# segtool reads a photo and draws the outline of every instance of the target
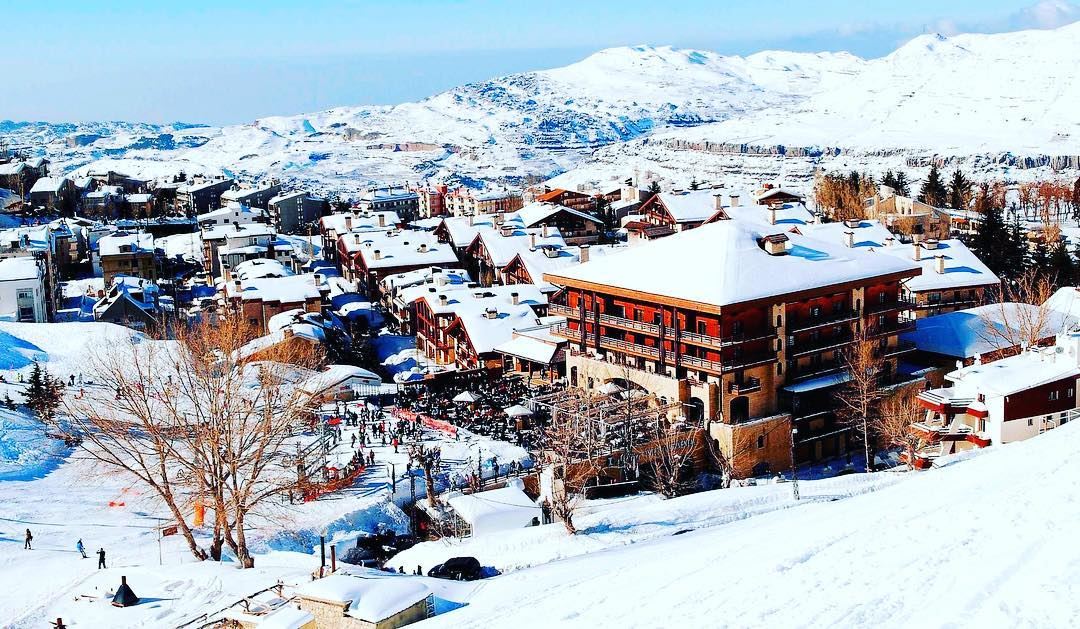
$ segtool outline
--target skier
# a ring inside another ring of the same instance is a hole
[[[102,547],[97,551],[98,559],[98,569],[106,569],[106,553]]]
[[[33,538],[31,531],[27,528],[25,532],[25,540],[24,549],[32,549],[31,543]]]
[[[79,538],[76,545],[76,550],[81,554],[82,558],[87,558],[83,541]]]

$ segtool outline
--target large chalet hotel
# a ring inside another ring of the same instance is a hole
[[[562,289],[552,297],[549,313],[568,319],[553,331],[569,341],[566,369],[570,384],[593,391],[610,382],[626,388],[642,387],[669,401],[683,402],[691,419],[706,419],[711,435],[742,472],[759,474],[788,468],[794,426],[796,459],[802,462],[842,455],[850,448],[851,432],[835,418],[833,394],[847,378],[842,353],[854,340],[854,330],[863,330],[878,343],[890,379],[896,374],[897,358],[910,349],[898,340],[898,334],[912,325],[900,315],[909,306],[900,299],[902,281],[920,274],[919,264],[903,258],[879,255],[817,239],[778,227],[725,219],[618,254],[546,274],[544,279]]]

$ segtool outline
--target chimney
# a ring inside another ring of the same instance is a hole
[[[385,227],[386,225],[386,217],[384,213],[379,213],[378,216],[378,223],[379,227]]]
[[[721,211],[723,208],[723,200],[721,194],[715,194],[714,197],[714,211]]]
[[[579,262],[584,263],[588,262],[590,258],[590,247],[587,243],[579,247]]]
[[[345,225],[346,231],[351,231],[352,229],[353,221],[353,217],[350,215],[346,215],[345,218]]]
[[[777,222],[777,209],[774,207],[769,207],[767,211],[768,212],[769,222],[770,224],[775,225]]]
[[[361,238],[360,234],[354,234],[354,240],[355,244],[360,244],[361,242]]]
[[[475,225],[475,214],[470,214],[469,217],[469,225],[471,226]]]
[[[320,286],[322,281],[322,275],[316,272],[313,276],[313,281],[315,286]]]
[[[945,274],[945,256],[942,254],[938,254],[935,258],[935,269],[938,274]]]
[[[730,207],[739,207],[740,203],[740,197],[736,194],[732,194],[730,197]]]
[[[282,329],[283,337],[287,340],[293,338],[295,333],[291,327],[286,327]]]
[[[426,253],[428,251],[428,247],[426,243],[421,243],[418,249],[418,251],[422,253]]]
[[[498,313],[497,309],[493,308],[487,308],[485,311],[485,317],[489,319],[494,319],[498,318]]]
[[[547,238],[549,237],[549,233],[548,226],[545,222],[543,225],[542,223],[542,237],[546,239]]]
[[[511,303],[514,305],[518,305],[519,303],[519,293],[513,291],[510,295],[511,299]]]
[[[924,247],[929,250],[934,250],[938,249],[939,241],[936,239],[931,238],[924,241],[923,244]]]
[[[382,258],[381,250],[374,250],[374,259],[377,260],[381,260]]]
[[[913,244],[913,260],[917,262],[921,260],[921,253],[922,247],[920,243],[917,242]]]
[[[894,238],[890,236],[884,240],[884,244],[886,247],[890,247],[894,245],[895,243],[895,238]]]
[[[440,294],[438,297],[440,305],[444,305],[444,306],[448,304],[448,296],[445,294]]]
[[[530,246],[530,250],[535,250],[536,246],[536,234],[532,233],[529,237]]]
[[[234,287],[236,291],[240,291],[242,288],[242,284],[241,280],[238,279],[234,281]]]
[[[844,239],[843,239],[845,247],[850,248],[854,247],[854,234],[851,230],[844,231]]]

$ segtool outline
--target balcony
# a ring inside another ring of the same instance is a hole
[[[659,333],[660,326],[656,324],[641,321],[637,321],[605,314],[601,314],[599,318],[601,325],[615,327],[641,333],[647,334],[656,337]]]
[[[750,377],[741,382],[730,382],[728,386],[728,393],[735,395],[747,394],[761,390],[761,382],[759,378],[754,377]]]
[[[788,372],[788,378],[791,380],[800,380],[834,373],[845,369],[845,363],[841,360],[831,360],[798,367],[792,367]]]
[[[882,325],[876,325],[868,326],[867,331],[868,336],[872,338],[881,336],[892,335],[916,330],[916,325],[915,320],[910,319],[898,320],[894,322],[887,322]]]
[[[899,300],[882,303],[866,303],[865,310],[865,314],[875,314],[897,310],[910,310],[918,308],[918,304],[906,299],[899,299]]]
[[[916,349],[915,343],[907,341],[899,341],[896,346],[885,348],[883,354],[884,358],[890,358],[915,351]]]
[[[794,343],[789,345],[787,354],[789,358],[795,358],[819,352],[833,350],[837,350],[852,343],[854,339],[850,331],[845,331],[838,335],[819,338],[815,340]]]
[[[777,357],[775,351],[759,352],[726,360],[723,363],[723,372],[735,371],[765,364],[776,361]]]
[[[555,316],[563,316],[571,318],[577,318],[580,314],[578,310],[562,304],[550,304],[548,307],[548,314]]]
[[[787,330],[789,334],[813,329],[830,325],[834,325],[841,324],[857,320],[860,316],[857,312],[849,310],[838,312],[824,313],[816,317],[794,318],[789,318],[787,322]]]

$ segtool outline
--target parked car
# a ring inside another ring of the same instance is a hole
[[[483,576],[482,568],[478,560],[473,557],[454,557],[432,568],[428,572],[428,576],[463,581],[469,581],[481,579]]]

